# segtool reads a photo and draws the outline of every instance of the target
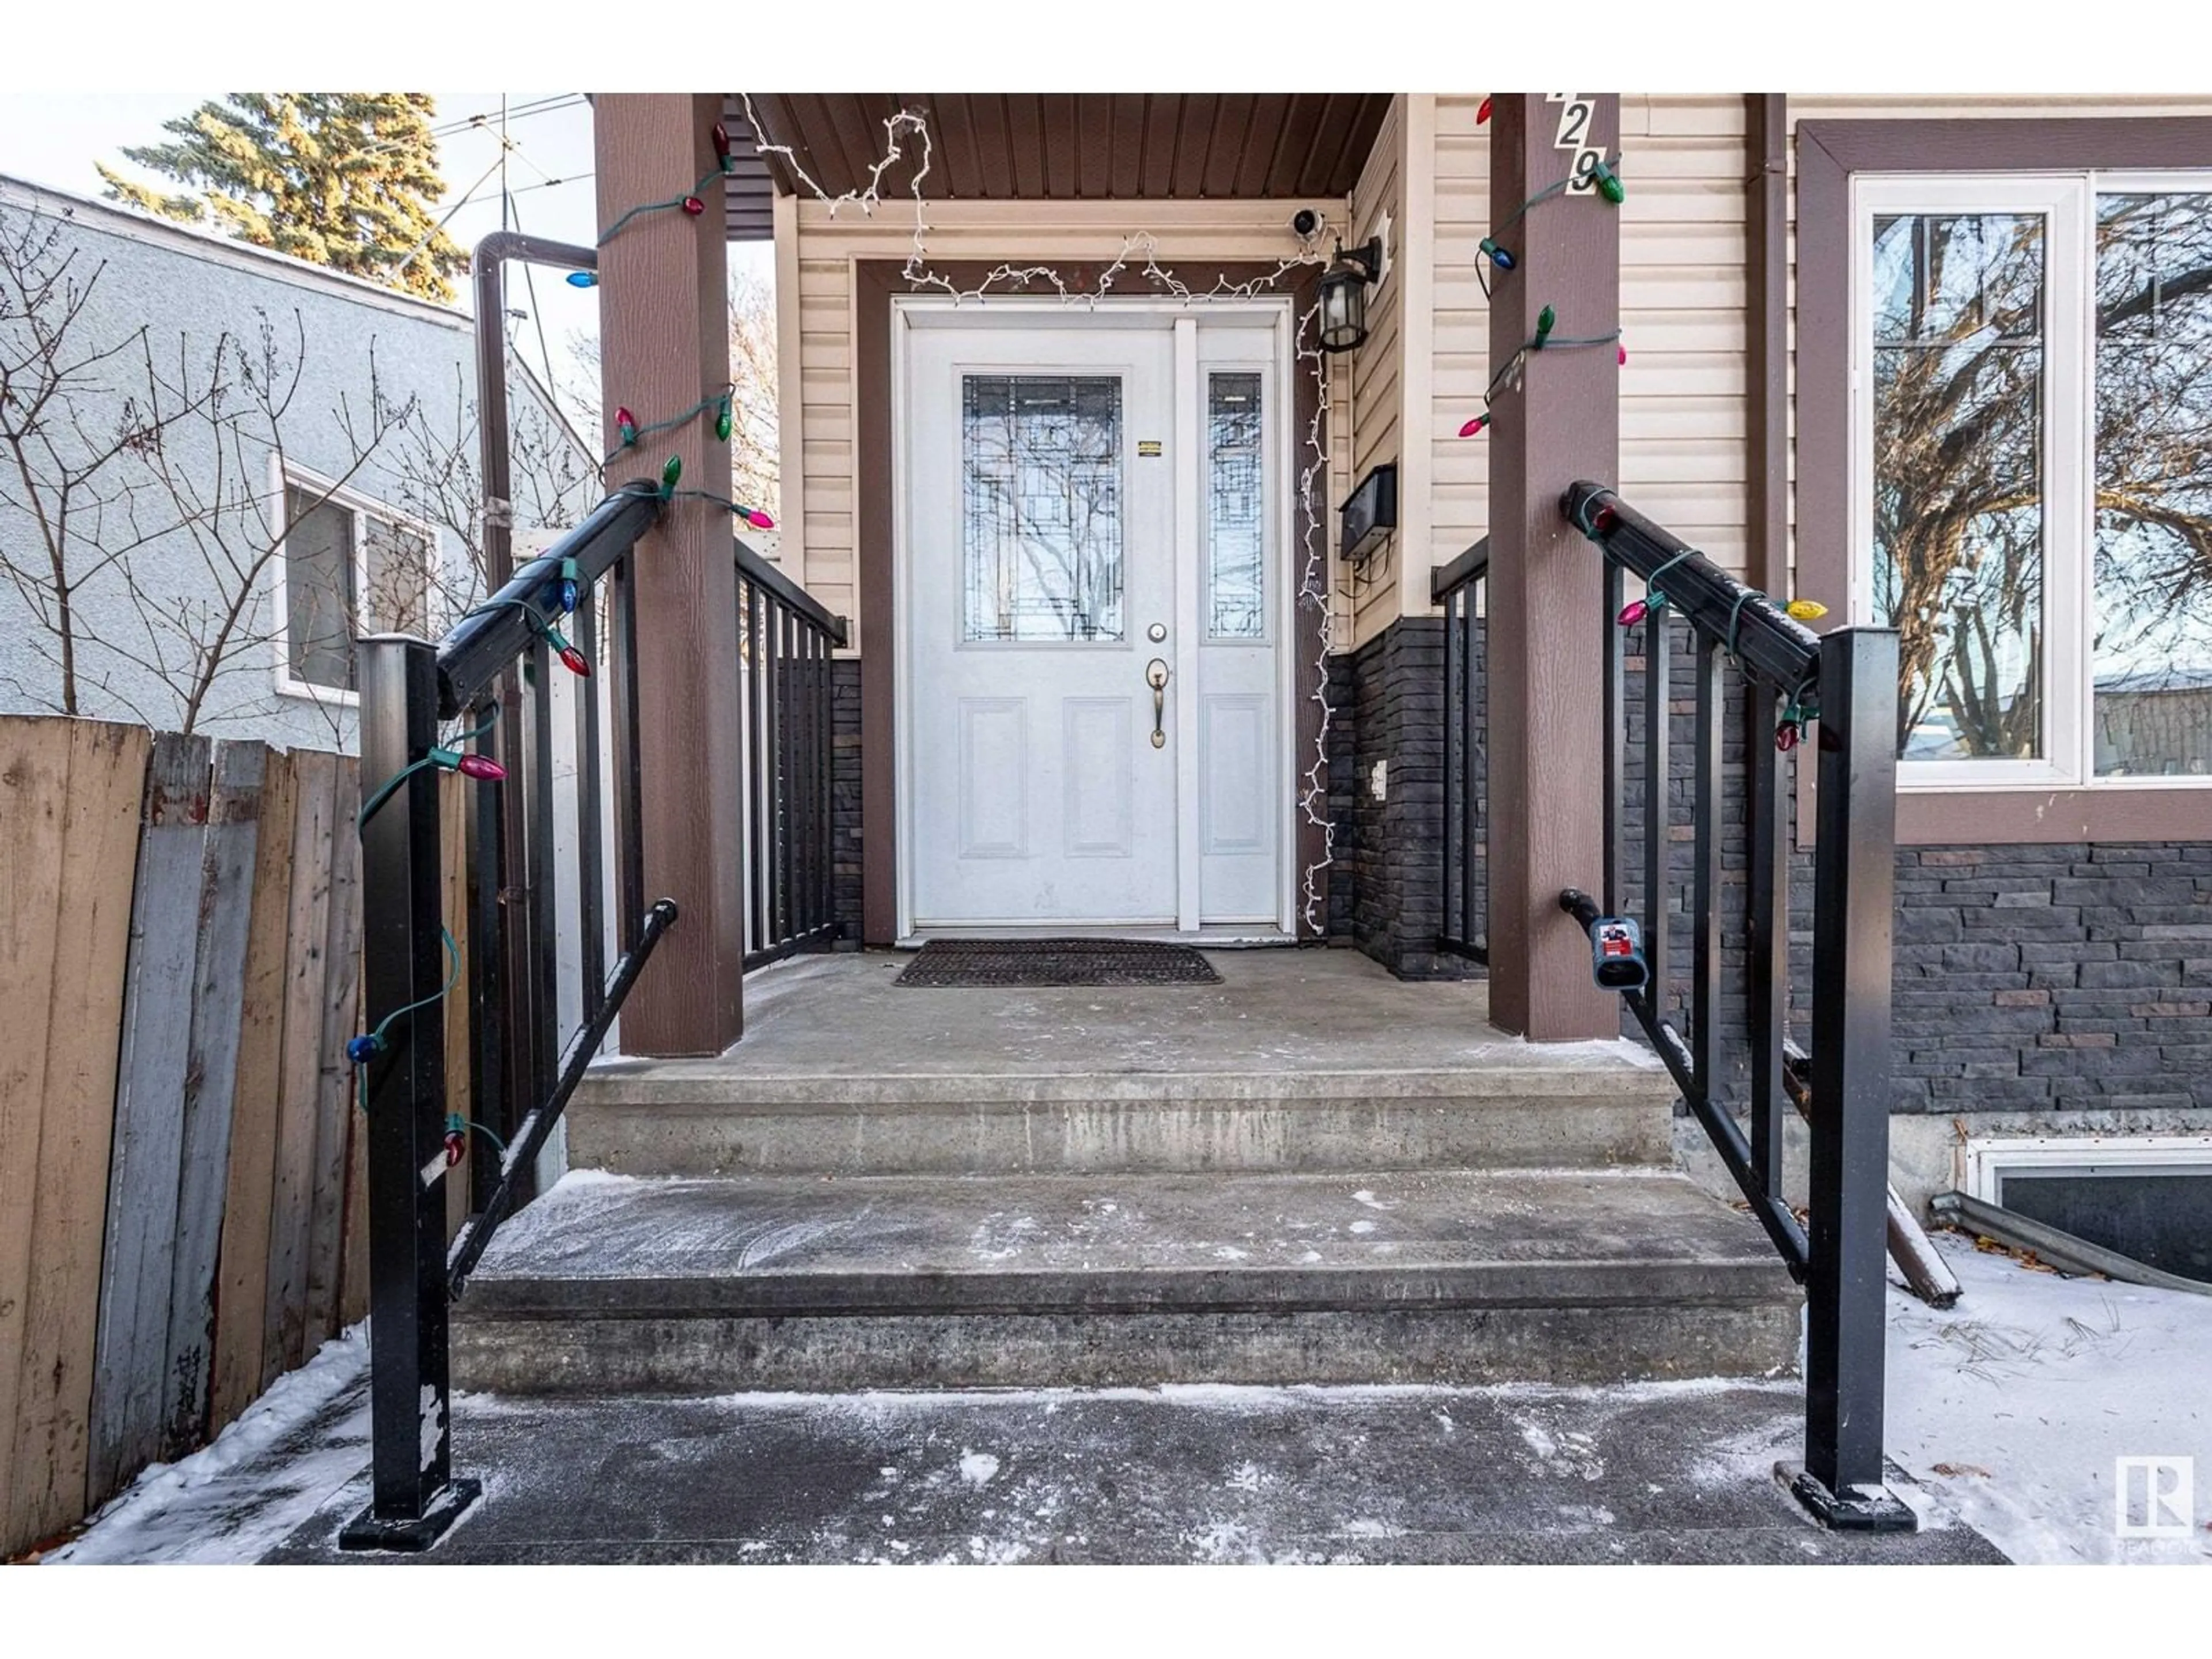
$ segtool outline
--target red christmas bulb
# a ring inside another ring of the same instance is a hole
[[[1480,102],[1475,118],[1478,125],[1486,124],[1491,118],[1492,112],[1492,99],[1486,95]]]
[[[688,195],[683,198],[681,205],[684,211],[688,216],[698,217],[705,212],[705,204],[702,199],[696,196]]]
[[[626,447],[635,443],[637,436],[637,424],[635,416],[627,407],[618,406],[614,415],[618,437],[622,444]]]
[[[1492,420],[1488,414],[1476,416],[1464,423],[1459,430],[1459,435],[1463,438],[1474,436],[1485,430]]]
[[[1798,740],[1798,729],[1794,724],[1785,723],[1778,727],[1776,733],[1776,746],[1778,751],[1789,752],[1796,746]]]
[[[773,530],[775,526],[775,522],[770,515],[758,509],[748,508],[744,510],[743,516],[750,526],[758,530],[766,531]]]
[[[458,761],[457,770],[463,775],[485,781],[502,781],[507,775],[504,767],[491,757],[478,754],[465,754]]]
[[[562,645],[558,653],[561,661],[574,674],[582,678],[590,678],[591,667],[588,660],[574,645]]]
[[[1618,522],[1618,515],[1611,505],[1601,505],[1589,516],[1589,525],[1592,534],[1602,535],[1609,532]]]
[[[1617,366],[1625,367],[1629,356],[1624,346],[1619,346],[1617,349]]]
[[[1617,624],[1624,629],[1632,627],[1644,621],[1649,613],[1650,607],[1644,599],[1637,599],[1630,601],[1621,608],[1616,617]]]
[[[711,129],[712,144],[719,163],[726,173],[729,170],[732,155],[732,149],[726,125],[718,121]]]

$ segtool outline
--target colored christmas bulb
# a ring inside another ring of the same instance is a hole
[[[1808,622],[1817,620],[1827,614],[1827,607],[1820,602],[1803,599],[1791,599],[1785,607],[1786,614],[1796,620]]]
[[[1474,436],[1485,430],[1490,422],[1491,417],[1487,413],[1474,416],[1464,423],[1459,430],[1459,435],[1463,438]]]
[[[616,411],[616,423],[620,443],[626,447],[635,443],[637,440],[637,424],[635,416],[628,408],[618,406]]]
[[[1787,752],[1794,749],[1798,743],[1798,730],[1795,724],[1785,722],[1778,727],[1776,734],[1776,746],[1778,751]]]
[[[579,585],[574,580],[564,578],[556,584],[556,599],[563,614],[574,614],[579,598]]]
[[[1591,534],[1601,536],[1610,532],[1618,523],[1618,514],[1610,505],[1602,505],[1589,516]]]
[[[757,508],[746,508],[742,510],[740,514],[751,527],[763,531],[773,530],[775,526],[775,522],[770,515]]]
[[[1650,612],[1650,606],[1644,599],[1637,599],[1630,601],[1621,608],[1616,617],[1618,624],[1624,629],[1632,627],[1644,621]]]
[[[491,757],[477,754],[466,754],[460,757],[456,769],[462,775],[483,781],[502,781],[507,775],[504,767]]]
[[[1476,122],[1478,125],[1486,124],[1491,119],[1492,112],[1492,99],[1486,94],[1480,102],[1476,114]]]
[[[1480,251],[1490,258],[1494,266],[1501,271],[1510,271],[1515,268],[1516,261],[1510,252],[1490,238],[1484,238],[1480,244]]]
[[[705,204],[702,199],[697,196],[687,195],[682,200],[681,204],[683,210],[688,216],[698,217],[705,212]]]
[[[718,121],[713,126],[711,131],[713,147],[721,170],[726,173],[732,170],[732,148],[726,125]]]
[[[1549,336],[1556,325],[1556,314],[1553,306],[1547,305],[1541,308],[1537,319],[1535,336],[1533,344],[1540,349],[1546,343]]]
[[[1618,204],[1625,200],[1625,187],[1619,177],[1601,161],[1593,162],[1590,175],[1599,192],[1609,203]]]
[[[715,430],[718,440],[726,441],[732,436],[732,398],[726,393],[720,399],[717,407]]]
[[[597,285],[597,276],[593,270],[576,270],[568,273],[565,279],[568,285],[580,289],[590,289]]]
[[[572,644],[562,644],[558,653],[561,660],[570,672],[580,678],[589,678],[591,673],[589,660]]]
[[[681,477],[682,465],[680,456],[672,455],[665,465],[661,477],[660,495],[665,501],[672,496]]]
[[[365,1034],[354,1036],[345,1046],[349,1060],[356,1065],[365,1064],[383,1051],[384,1040],[374,1034]]]

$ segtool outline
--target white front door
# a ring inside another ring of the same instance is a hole
[[[1284,930],[1290,922],[1283,852],[1289,830],[1283,720],[1281,529],[1271,505],[1286,495],[1272,410],[1278,332],[1265,313],[1202,332],[1192,317],[1149,309],[994,316],[905,307],[902,568],[905,932]]]

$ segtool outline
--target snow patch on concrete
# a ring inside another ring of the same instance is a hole
[[[999,1474],[1000,1462],[995,1455],[987,1453],[977,1453],[963,1449],[958,1467],[962,1480],[980,1489]]]

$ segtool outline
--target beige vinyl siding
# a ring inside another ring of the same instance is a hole
[[[1385,280],[1368,295],[1368,340],[1345,357],[1350,386],[1350,471],[1330,497],[1332,547],[1340,539],[1334,509],[1371,467],[1400,460],[1402,437],[1409,260],[1405,258],[1407,95],[1395,98],[1352,195],[1351,229],[1343,237],[1347,246],[1362,243],[1382,228],[1384,215],[1389,217],[1386,242],[1391,264]],[[1407,540],[1402,528],[1359,564],[1340,573],[1351,607],[1349,635],[1339,642],[1346,647],[1362,643],[1398,617],[1400,572]]]
[[[850,618],[858,647],[854,405],[857,394],[854,266],[855,259],[905,259],[914,250],[915,216],[911,201],[893,196],[867,216],[849,207],[834,216],[819,202],[798,204],[794,295],[780,295],[781,339],[796,340],[799,367],[798,477],[784,483],[784,501],[798,501],[804,526],[804,548],[786,538],[786,564],[827,608]],[[1071,289],[1089,290],[1131,238],[1147,233],[1156,240],[1158,264],[1171,274],[1179,262],[1274,262],[1296,252],[1289,220],[1300,206],[1314,207],[1336,225],[1346,216],[1342,202],[1318,201],[1080,202],[931,202],[927,207],[927,261],[1050,265]],[[1158,291],[1142,276],[1143,253],[1139,250],[1109,292],[1140,298]],[[1334,455],[1323,495],[1332,504],[1344,495],[1342,455]],[[1344,396],[1340,377],[1333,377],[1332,399]],[[1031,294],[1052,292],[1048,283],[1030,288]]]
[[[1745,414],[1743,112],[1740,96],[1680,97],[1626,94],[1621,99],[1622,172],[1629,193],[1621,208],[1621,325],[1629,361],[1621,375],[1621,441],[1615,478],[1626,498],[1729,567],[1741,568],[1746,546],[1743,444]],[[1476,124],[1478,96],[1438,98],[1434,140],[1434,310],[1429,441],[1433,476],[1428,566],[1444,564],[1487,532],[1488,436],[1459,437],[1461,425],[1480,410],[1490,372],[1480,242],[1492,227],[1487,130]],[[1579,200],[1541,204],[1533,211],[1601,210]],[[1425,592],[1426,575],[1409,557],[1407,580]]]
[[[1481,410],[1481,396],[1489,377],[1487,309],[1478,274],[1480,239],[1488,233],[1490,160],[1486,129],[1477,125],[1478,96],[1437,97],[1434,121],[1434,210],[1431,404],[1427,426],[1431,468],[1430,568],[1447,562],[1487,532],[1487,437],[1459,438],[1461,425]],[[1410,579],[1425,600],[1426,570]]]
[[[1790,397],[1791,568],[1795,570],[1796,452],[1796,202],[1797,126],[1806,120],[1883,120],[1948,118],[2025,119],[2185,118],[2212,118],[2212,96],[2181,97],[2146,95],[2058,96],[1999,95],[1906,96],[1788,94],[1789,136],[1787,159],[1790,172],[1788,251],[1789,283]]]
[[[1739,94],[1695,97],[1625,94],[1622,99],[1622,168],[1628,196],[1621,206],[1621,325],[1629,361],[1622,370],[1619,486],[1625,499],[1731,571],[1747,567],[1744,105]]]

